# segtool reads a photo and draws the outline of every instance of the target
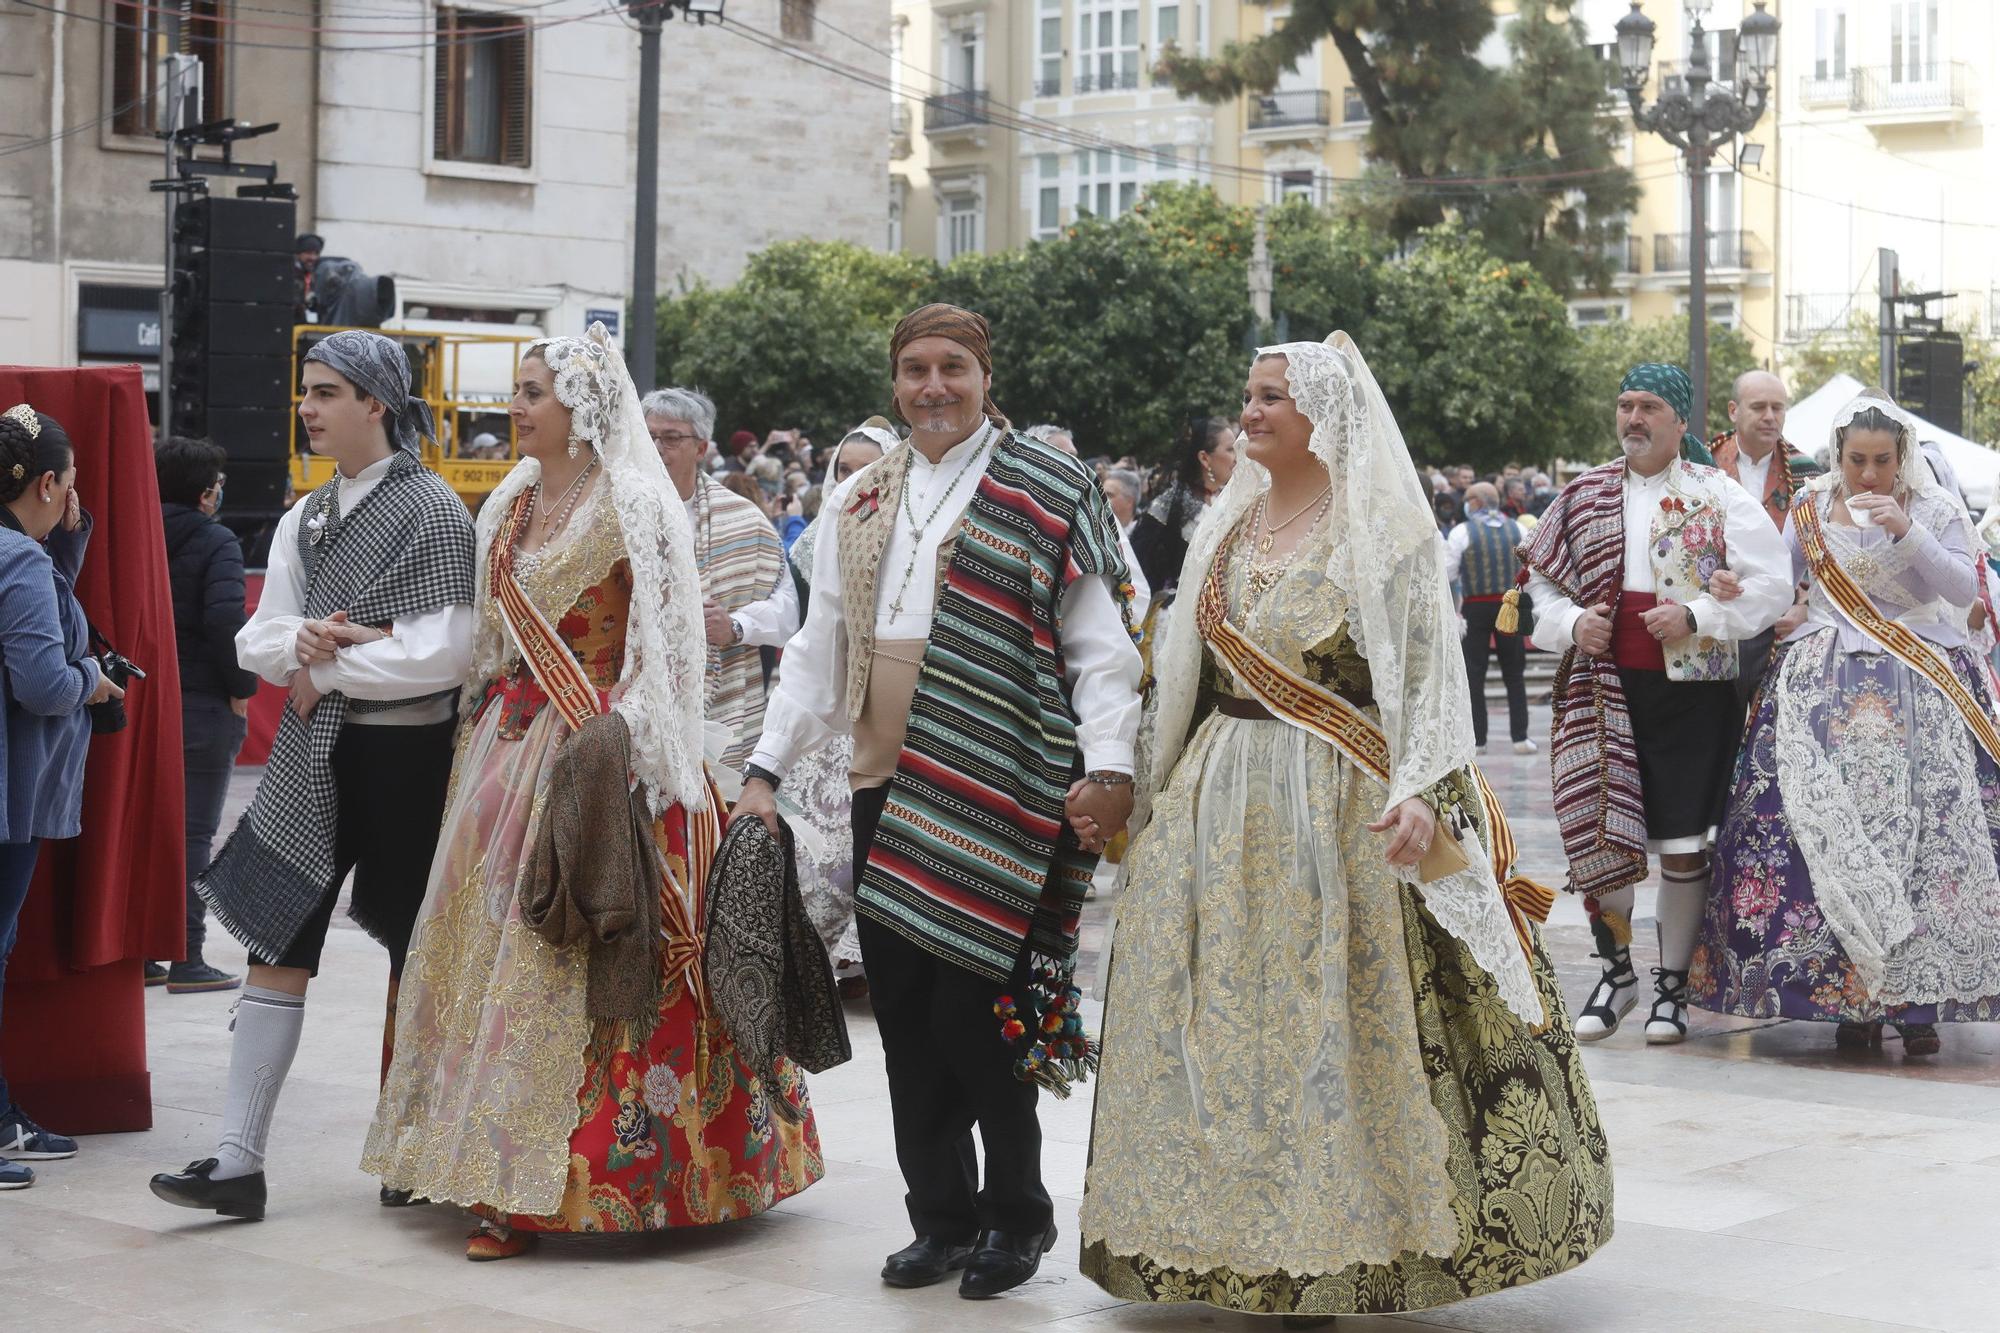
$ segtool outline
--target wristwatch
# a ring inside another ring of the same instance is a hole
[[[732,637],[730,646],[736,646],[741,644],[743,640],[743,629],[741,621],[735,615],[729,615],[729,622],[732,628]]]
[[[1131,785],[1135,779],[1131,774],[1110,770],[1095,770],[1085,773],[1086,781],[1105,786]]]
[[[781,783],[780,777],[771,771],[753,763],[748,763],[742,771],[742,776],[745,783],[753,779],[762,780],[774,790],[778,789]]]
[[[1692,634],[1698,632],[1698,626],[1695,614],[1691,608],[1684,608],[1684,613],[1687,623],[1689,633]]]

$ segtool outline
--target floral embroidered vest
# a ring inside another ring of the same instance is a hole
[[[1682,605],[1704,594],[1710,576],[1727,565],[1726,506],[1716,487],[1737,484],[1719,469],[1681,461],[1672,464],[1665,491],[1651,519],[1647,549],[1654,585],[1654,595],[1659,602]],[[1678,681],[1715,681],[1736,679],[1739,673],[1739,656],[1736,642],[1703,634],[1689,634],[1662,644],[1668,679]]]

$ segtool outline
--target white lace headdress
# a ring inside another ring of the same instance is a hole
[[[634,581],[622,670],[612,703],[630,727],[636,775],[657,812],[677,800],[693,810],[706,807],[707,795],[702,766],[707,647],[701,619],[702,596],[685,509],[647,432],[637,391],[603,323],[593,323],[585,338],[563,337],[541,340],[529,346],[550,368],[558,401],[571,410],[571,439],[598,450]],[[478,523],[480,605],[490,596],[488,561],[501,525],[520,494],[540,479],[540,463],[526,458],[501,482],[482,507]],[[504,631],[483,633],[475,648],[472,681],[481,683],[499,673],[511,653],[511,644]]]
[[[1337,330],[1323,343],[1298,342],[1260,348],[1257,356],[1284,356],[1292,399],[1313,425],[1309,447],[1327,470],[1332,488],[1326,523],[1333,534],[1325,575],[1349,605],[1348,632],[1368,663],[1392,768],[1384,812],[1472,762],[1474,749],[1468,706],[1469,693],[1453,604],[1430,500],[1385,397],[1352,338]],[[1132,827],[1139,830],[1179,756],[1193,715],[1205,650],[1192,608],[1223,543],[1269,485],[1269,473],[1241,451],[1231,480],[1200,520],[1181,574],[1182,595],[1154,657],[1157,690],[1141,737],[1138,803]],[[1494,975],[1511,1008],[1529,1022],[1541,1022],[1541,1006],[1486,854],[1471,848],[1471,868],[1421,887],[1439,923],[1469,946],[1478,962]]]

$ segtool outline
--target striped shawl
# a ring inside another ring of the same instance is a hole
[[[1553,694],[1551,766],[1554,807],[1569,863],[1570,889],[1594,896],[1640,881],[1647,875],[1646,827],[1636,745],[1631,719],[1617,668],[1609,656],[1588,656],[1572,646],[1560,662]],[[1521,559],[1579,607],[1616,603],[1624,584],[1624,462],[1618,461],[1585,472],[1558,495],[1520,551]]]
[[[783,547],[769,519],[753,503],[704,476],[699,476],[694,535],[703,595],[730,613],[771,597],[785,568]],[[708,645],[706,717],[729,727],[733,737],[718,766],[731,771],[740,769],[754,751],[760,737],[766,703],[766,687],[761,649],[757,645],[740,643],[732,646]]]
[[[1001,439],[960,525],[956,549],[937,605],[902,753],[856,900],[858,911],[954,964],[1002,984],[1017,976],[1030,949],[1059,962],[1074,957],[1082,903],[1098,858],[1082,850],[1063,819],[1065,795],[1083,767],[1064,666],[1059,609],[1063,592],[1080,575],[1103,574],[1115,589],[1127,581],[1115,521],[1096,486],[1075,460],[1012,432]]]

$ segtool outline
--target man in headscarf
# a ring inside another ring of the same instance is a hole
[[[1679,453],[1682,460],[1713,466],[1713,456],[1691,426],[1693,391],[1691,378],[1683,368],[1667,363],[1641,363],[1629,369],[1621,385],[1621,394],[1635,391],[1648,393],[1657,397],[1674,412],[1680,432]]]
[[[1119,592],[1127,577],[1115,521],[1091,474],[1072,457],[1013,430],[991,399],[992,361],[985,319],[941,303],[916,310],[897,326],[890,345],[894,401],[912,436],[831,492],[815,550],[809,615],[793,641],[735,812],[775,820],[774,791],[795,762],[837,733],[852,732],[857,921],[890,1083],[895,1134],[915,1243],[888,1258],[882,1279],[895,1287],[929,1286],[962,1267],[961,1296],[992,1297],[1029,1279],[1055,1236],[1050,1198],[1041,1180],[1037,1085],[1061,1088],[1084,1072],[1081,1056],[1052,1055],[1041,1043],[1036,995],[1069,996],[1083,899],[1100,852],[1130,816],[1141,668]],[[986,1177],[980,1189],[971,1130],[978,1125]]]
[[[798,591],[788,572],[779,535],[764,510],[703,473],[700,462],[715,425],[715,403],[697,389],[669,388],[650,392],[642,402],[647,431],[684,504],[693,536],[696,565],[702,584],[704,626],[709,647],[706,712],[707,720],[729,727],[731,739],[719,762],[726,768],[737,771],[749,757],[762,730],[766,705],[766,651],[776,652],[799,629]]]
[[[1790,557],[1760,504],[1724,473],[1684,459],[1689,378],[1677,366],[1637,366],[1625,377],[1615,411],[1622,458],[1584,473],[1560,493],[1520,552],[1535,613],[1535,641],[1563,654],[1554,691],[1551,760],[1555,810],[1569,862],[1570,889],[1587,895],[1603,974],[1575,1021],[1579,1040],[1607,1038],[1638,999],[1630,950],[1634,886],[1648,876],[1648,852],[1660,855],[1662,876],[1657,912],[1661,961],[1646,1032],[1649,1044],[1675,1044],[1686,1037],[1686,979],[1709,883],[1707,834],[1718,821],[1743,716],[1734,683],[1740,673],[1738,643],[1770,628],[1791,601]],[[1710,591],[1710,580],[1726,568],[1740,589],[1727,601]]]
[[[264,1156],[272,1114],[298,1044],[308,981],[316,972],[341,885],[354,873],[349,916],[389,950],[391,970],[385,1046],[393,1033],[396,990],[435,851],[451,768],[456,694],[469,667],[474,627],[474,534],[468,513],[450,488],[417,460],[419,439],[435,435],[429,406],[411,394],[409,363],[397,342],[369,331],[345,330],[323,339],[306,354],[299,414],[312,449],[335,462],[335,475],[284,514],[273,538],[262,602],[236,639],[239,664],[291,694],[253,803],[196,888],[221,923],[248,946],[252,965],[236,1011],[225,1111],[216,1155],[153,1178],[152,1191],[167,1202],[233,1217],[262,1218],[266,1199]],[[409,1201],[384,1193],[384,1204]]]

